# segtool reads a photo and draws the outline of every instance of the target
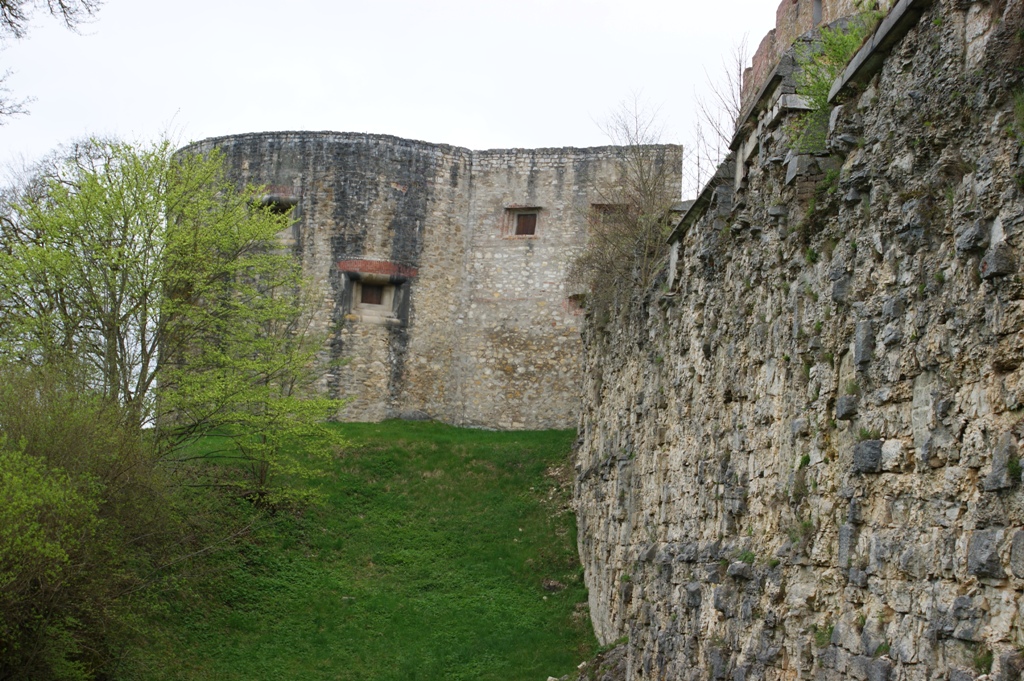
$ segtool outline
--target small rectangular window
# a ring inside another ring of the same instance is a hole
[[[361,287],[361,295],[360,302],[363,304],[379,305],[383,303],[383,286],[379,285],[363,284]]]
[[[537,213],[516,213],[516,220],[515,235],[535,235],[537,220]]]

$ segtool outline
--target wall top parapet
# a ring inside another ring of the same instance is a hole
[[[496,148],[478,150],[442,143],[434,143],[381,134],[327,131],[269,131],[236,134],[212,137],[196,141],[185,146],[180,150],[221,146],[226,144],[279,142],[283,143],[304,142],[308,143],[361,144],[413,148],[436,151],[445,154],[460,154],[486,156],[520,156],[551,157],[584,155],[588,156],[613,155],[622,146],[610,145],[588,147]],[[675,148],[677,144],[650,145],[654,148]]]

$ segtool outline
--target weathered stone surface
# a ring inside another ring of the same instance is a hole
[[[817,170],[817,166],[815,162],[815,158],[810,155],[802,154],[794,156],[787,164],[786,171],[785,183],[790,184],[798,177]]]
[[[898,324],[890,323],[891,324],[886,324],[882,331],[882,335],[881,340],[883,345],[888,348],[898,344],[903,340],[903,334],[901,329]]]
[[[837,420],[849,420],[856,416],[859,402],[859,397],[855,395],[844,395],[837,398],[836,403],[835,416]]]
[[[904,315],[906,307],[906,303],[903,295],[895,295],[887,298],[883,304],[882,309],[883,317],[887,320],[895,320],[900,318]]]
[[[988,246],[991,230],[991,222],[983,220],[976,220],[957,229],[955,246],[958,253],[962,255],[972,252],[979,252],[984,250]]]
[[[1024,676],[1024,652],[1018,651],[1003,652],[998,656],[998,660],[994,671],[998,670],[998,677],[999,681],[1020,681]]]
[[[888,678],[894,681],[948,681],[951,670],[971,670],[976,652],[990,647],[996,656],[993,672],[1001,675],[1002,654],[1022,639],[1024,524],[1024,489],[1006,485],[1011,460],[1002,435],[1024,436],[1019,405],[1024,404],[1024,290],[1014,268],[978,268],[986,249],[1024,244],[1024,189],[1017,182],[1024,154],[1006,127],[1013,118],[1010,93],[1022,86],[1015,68],[1024,3],[920,3],[906,0],[901,17],[921,20],[886,48],[861,96],[848,91],[826,146],[840,164],[836,192],[821,191],[814,173],[786,179],[786,165],[800,154],[789,148],[782,78],[742,128],[746,155],[735,167],[737,203],[762,232],[731,238],[715,225],[733,223],[714,203],[673,237],[677,253],[670,287],[636,292],[614,322],[584,328],[588,392],[581,415],[575,498],[580,546],[596,629],[603,641],[628,635],[632,681],[705,681],[716,673],[757,681]],[[670,565],[636,562],[651,543],[719,548]],[[645,606],[617,598],[617,585],[626,571],[643,588]],[[727,574],[741,550],[755,554],[750,580]],[[626,449],[634,456],[627,472],[606,463]],[[857,443],[862,434],[878,431],[886,439]],[[847,396],[860,393],[855,414]],[[700,593],[702,606],[683,607]],[[808,7],[802,0],[782,12]]]
[[[318,388],[329,396],[353,399],[336,417],[346,420],[375,420],[398,417],[433,418],[457,424],[509,429],[574,427],[579,409],[581,312],[565,285],[566,267],[586,238],[590,205],[607,202],[608,190],[617,183],[621,158],[615,148],[476,151],[379,135],[349,133],[283,132],[218,137],[187,147],[186,151],[222,150],[232,180],[270,185],[272,196],[285,197],[297,219],[293,231],[282,238],[301,260],[304,273],[316,291],[313,328],[330,335],[321,357],[326,367]],[[680,182],[680,147],[664,146],[657,152],[666,166],[665,184],[675,196]],[[534,234],[516,235],[517,216],[523,212],[537,215]],[[365,283],[384,287],[381,303],[364,303],[359,291]]]
[[[734,562],[729,565],[727,572],[728,576],[740,579],[748,580],[752,578],[753,574],[752,568],[749,564],[742,562]]]
[[[839,527],[837,564],[841,568],[847,568],[850,564],[850,560],[856,545],[856,527],[849,524],[845,524]]]
[[[872,473],[881,471],[882,453],[882,446],[883,444],[881,440],[866,440],[856,443],[853,452],[853,473]]]
[[[1011,460],[1018,460],[1018,450],[1016,438],[1010,433],[1004,433],[999,439],[992,456],[992,467],[990,473],[984,480],[983,487],[987,492],[1007,488],[1020,482],[1020,480],[1012,480],[1009,469]]]
[[[994,277],[1008,275],[1017,271],[1016,259],[1010,246],[1005,243],[998,243],[989,248],[983,257],[979,266],[979,270],[983,279],[990,279]]]
[[[882,471],[898,471],[903,467],[905,458],[903,445],[902,442],[896,439],[888,439],[883,442],[881,449],[881,459],[880,466]]]
[[[855,328],[853,353],[854,355],[854,364],[859,368],[864,368],[872,359],[874,348],[874,339],[872,322],[868,320],[858,321]]]
[[[1000,529],[978,530],[972,534],[969,541],[967,568],[969,573],[981,577],[1001,578],[1005,576],[999,554],[999,546],[1005,533]]]
[[[1024,530],[1018,530],[1014,532],[1011,545],[1010,562],[1010,567],[1014,575],[1019,578],[1024,578]]]
[[[832,285],[831,297],[834,302],[841,303],[847,302],[850,296],[852,284],[852,277],[845,274],[834,281]]]

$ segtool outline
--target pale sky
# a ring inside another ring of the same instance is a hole
[[[721,0],[709,3],[680,0],[433,0],[337,1],[193,0],[107,0],[94,19],[74,34],[46,15],[37,16],[27,37],[0,51],[0,67],[13,71],[6,84],[17,97],[32,97],[29,115],[7,119],[0,128],[0,165],[34,159],[63,142],[89,135],[115,135],[134,140],[152,140],[167,132],[182,143],[219,135],[276,130],[326,130],[378,133],[472,148],[595,146],[609,143],[599,124],[621,102],[637,94],[660,113],[664,142],[686,143],[693,127],[695,93],[706,89],[705,70],[715,76],[746,34],[749,53],[773,25],[777,0]]]

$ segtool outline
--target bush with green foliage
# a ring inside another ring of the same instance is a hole
[[[133,638],[132,621],[142,603],[140,591],[165,574],[160,568],[193,550],[192,531],[200,517],[200,505],[180,498],[150,453],[140,432],[125,427],[123,407],[85,390],[74,366],[55,368],[6,367],[0,373],[0,613],[0,678],[87,679],[110,673]]]
[[[881,13],[871,9],[863,9],[860,13],[833,27],[822,27],[817,39],[809,43],[799,42],[796,48],[796,59],[799,67],[795,74],[797,94],[801,95],[809,107],[808,111],[796,118],[788,129],[795,148],[802,153],[824,152],[831,107],[828,98],[832,85],[841,74],[881,17]]]

